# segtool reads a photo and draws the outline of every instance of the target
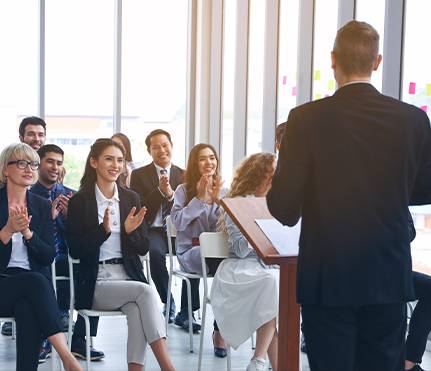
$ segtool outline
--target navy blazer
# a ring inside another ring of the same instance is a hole
[[[163,201],[166,200],[158,189],[159,183],[159,178],[154,162],[134,170],[131,175],[130,189],[131,189],[139,194],[141,200],[141,204],[147,208],[146,220],[150,226],[153,223],[158,211],[159,211]],[[169,182],[174,192],[179,184],[183,183],[184,174],[184,170],[175,165],[171,165]],[[173,204],[173,200],[168,203],[168,209],[171,210]]]
[[[111,233],[106,233],[98,218],[98,211],[94,186],[90,189],[80,190],[69,201],[67,225],[67,238],[70,255],[74,258],[81,259],[76,277],[76,309],[91,309],[93,301],[94,291],[98,273],[99,265],[100,246],[108,239]],[[149,250],[149,245],[146,235],[147,225],[145,221],[132,233],[127,234],[124,229],[124,222],[133,205],[140,210],[139,196],[134,192],[118,186],[118,192],[120,201],[121,245],[125,270],[131,279],[147,283],[143,270],[142,263],[138,255],[145,255]]]
[[[406,302],[414,298],[412,283],[408,204],[431,203],[431,132],[428,117],[422,110],[381,94],[371,84],[357,83],[342,87],[332,96],[297,107],[290,112],[271,189],[267,196],[268,209],[282,224],[293,225],[302,217],[297,276],[297,298],[301,304],[333,305],[368,305]]]
[[[49,201],[27,191],[26,195],[28,214],[32,216],[30,224],[30,229],[33,233],[33,237],[29,240],[25,242],[28,252],[28,256],[31,270],[44,274],[51,281],[50,266],[53,261],[55,256],[54,231],[54,227],[51,214],[51,205]],[[9,213],[8,207],[7,187],[0,188],[0,230],[7,224]],[[10,260],[12,249],[12,239],[5,246],[0,240],[0,273],[4,273]]]

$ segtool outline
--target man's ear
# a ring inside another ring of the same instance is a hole
[[[382,56],[383,55],[379,54],[376,59],[373,65],[373,71],[376,71],[378,68],[382,60]]]
[[[334,51],[332,51],[331,54],[331,68],[334,69],[336,68],[336,56]]]

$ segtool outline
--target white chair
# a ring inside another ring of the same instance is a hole
[[[208,277],[206,270],[206,258],[226,258],[229,256],[228,239],[227,234],[220,232],[204,232],[199,236],[200,245],[201,259],[203,275],[204,294],[203,295],[203,305],[202,324],[200,338],[200,342],[198,366],[198,371],[201,370],[202,361],[203,345],[205,329],[206,314],[207,304],[211,304],[208,286]],[[227,350],[227,370],[231,371],[231,361],[230,348],[228,345]]]
[[[148,280],[148,282],[151,286],[153,283],[151,274],[150,263],[150,256],[149,251],[147,254],[143,256],[139,256],[140,259],[142,263],[146,270],[146,276]]]
[[[176,236],[176,230],[172,223],[170,216],[168,216],[166,220],[168,246],[169,252],[169,270],[168,291],[166,308],[170,308],[171,296],[169,293],[171,293],[172,279],[173,275],[185,280],[187,287],[188,313],[189,325],[190,353],[193,353],[193,318],[192,313],[191,294],[191,290],[190,279],[199,279],[203,277],[202,275],[191,273],[185,272],[179,269],[176,269],[174,265],[174,256],[172,244],[172,238]],[[166,332],[167,334],[169,317],[167,314],[165,318],[166,324]]]
[[[99,311],[93,310],[81,309],[76,311],[83,317],[85,322],[86,338],[86,370],[88,371],[91,369],[90,350],[91,337],[90,336],[90,326],[89,317],[114,316],[120,316],[125,315],[120,311]],[[73,264],[79,264],[81,260],[77,259],[72,259],[69,255],[70,293],[70,308],[69,331],[69,335],[68,339],[69,345],[70,348],[71,341],[72,331],[71,331],[73,319],[73,314],[75,298],[74,284],[73,271]]]

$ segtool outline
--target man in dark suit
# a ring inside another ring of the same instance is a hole
[[[431,132],[427,115],[417,108],[381,94],[370,83],[371,72],[379,67],[381,57],[378,53],[379,37],[374,28],[363,22],[351,21],[338,31],[331,57],[335,78],[340,88],[333,96],[297,107],[290,112],[271,189],[267,196],[269,210],[281,223],[293,226],[302,218],[297,280],[297,298],[302,307],[303,328],[311,371],[387,371],[404,370],[403,349],[406,326],[405,303],[414,298],[412,279],[408,221],[408,204],[431,203]]]
[[[171,298],[171,308],[166,309],[168,283],[169,275],[166,266],[166,255],[168,251],[166,232],[166,218],[169,214],[173,203],[174,191],[178,185],[183,182],[183,175],[184,171],[171,163],[172,153],[172,141],[169,133],[161,129],[157,129],[148,134],[145,141],[149,153],[152,157],[153,161],[152,163],[132,171],[130,188],[139,194],[141,199],[141,204],[147,208],[147,212],[145,218],[149,226],[148,238],[150,243],[150,260],[151,274],[161,300],[165,304],[164,313],[169,315],[169,323],[173,322],[175,313],[175,304],[173,298]]]

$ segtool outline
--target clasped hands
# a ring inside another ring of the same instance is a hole
[[[220,200],[220,193],[224,182],[219,175],[214,178],[212,175],[202,175],[197,183],[196,188],[197,193],[196,197],[200,200],[206,203],[211,204],[216,203],[218,204]]]
[[[129,234],[138,228],[142,223],[144,219],[147,208],[143,207],[135,214],[137,209],[134,205],[125,219],[124,223],[125,233]],[[111,229],[110,228],[110,210],[108,206],[105,210],[103,220],[103,227],[106,233],[110,233]]]
[[[21,206],[13,206],[9,208],[9,215],[8,220],[6,226],[5,224],[6,232],[10,235],[16,233],[21,232],[25,239],[28,240],[32,238],[33,232],[29,228],[32,217],[31,215],[28,215],[27,207]]]

